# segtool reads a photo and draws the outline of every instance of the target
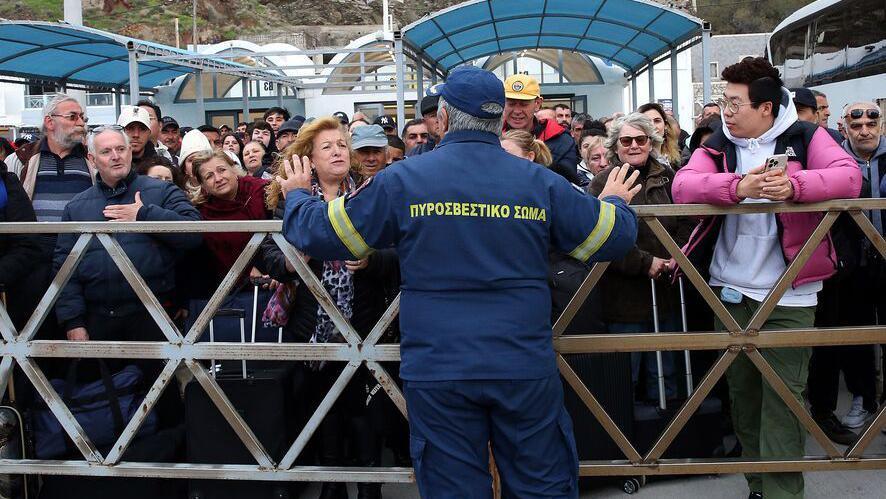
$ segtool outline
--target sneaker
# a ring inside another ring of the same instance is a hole
[[[844,445],[850,445],[857,439],[857,435],[846,427],[837,419],[835,415],[832,414],[824,419],[816,419],[816,421],[829,439],[836,443]]]
[[[873,414],[863,408],[863,398],[860,396],[855,396],[850,410],[841,420],[842,424],[849,428],[862,428],[873,416]]]

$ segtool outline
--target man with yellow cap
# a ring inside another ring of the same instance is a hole
[[[514,74],[504,82],[506,102],[504,113],[504,130],[519,129],[532,133],[536,138],[545,142],[551,152],[553,160],[550,168],[574,184],[581,186],[587,182],[581,180],[576,171],[579,160],[575,143],[568,131],[553,119],[540,120],[535,117],[535,113],[540,109],[543,101],[538,81],[530,76],[522,74]]]

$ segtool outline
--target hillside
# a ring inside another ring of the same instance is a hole
[[[215,42],[246,36],[268,39],[281,38],[295,31],[304,31],[303,26],[381,25],[381,0],[198,0],[198,29],[200,43]],[[84,25],[172,45],[175,41],[174,19],[179,18],[181,44],[191,43],[192,0],[84,0]],[[781,19],[811,0],[697,0],[699,16],[712,22],[716,34],[770,31]],[[4,0],[0,5],[0,17],[11,19],[56,20],[63,18],[62,0]],[[391,11],[397,25],[404,26],[425,15],[458,3],[463,0],[390,0]],[[336,36],[328,30],[321,39],[308,35],[308,45],[326,44],[342,45],[352,38],[353,31]],[[660,3],[683,5],[692,4],[687,0]]]

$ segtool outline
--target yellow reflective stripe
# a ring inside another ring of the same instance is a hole
[[[346,212],[345,207],[345,196],[340,196],[328,204],[328,215],[334,230],[337,235],[342,242],[357,259],[362,259],[370,253],[371,249],[356,230]]]
[[[584,242],[583,242],[570,253],[570,256],[581,261],[587,261],[593,254],[597,252],[608,239],[614,226],[615,220],[615,206],[602,200],[597,223],[595,227]]]

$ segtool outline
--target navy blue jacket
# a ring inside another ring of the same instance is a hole
[[[551,297],[548,287],[548,249],[553,247],[583,261],[618,259],[634,246],[637,230],[636,214],[619,198],[595,199],[576,190],[558,174],[503,151],[496,135],[483,132],[460,131],[448,133],[435,150],[391,165],[353,193],[328,204],[299,189],[287,195],[283,227],[285,238],[307,254],[320,259],[359,259],[374,248],[396,246],[401,266],[401,377],[411,381],[479,379],[539,379],[556,373],[550,318]]]
[[[96,313],[107,316],[125,316],[140,310],[144,307],[122,274],[98,240],[93,239],[68,284],[64,287],[56,304],[56,313],[59,323],[67,330],[85,325],[85,315]],[[133,204],[138,191],[143,205],[137,215],[137,221],[200,221],[200,216],[181,190],[173,184],[131,172],[113,190],[98,178],[96,185],[77,195],[66,205],[62,221],[105,221],[103,212],[107,205]],[[199,234],[153,234],[127,233],[114,236],[154,294],[169,293],[175,286],[175,263],[182,250],[191,249],[200,245],[202,239]],[[60,234],[54,254],[54,272],[58,271],[77,239],[78,234]]]

